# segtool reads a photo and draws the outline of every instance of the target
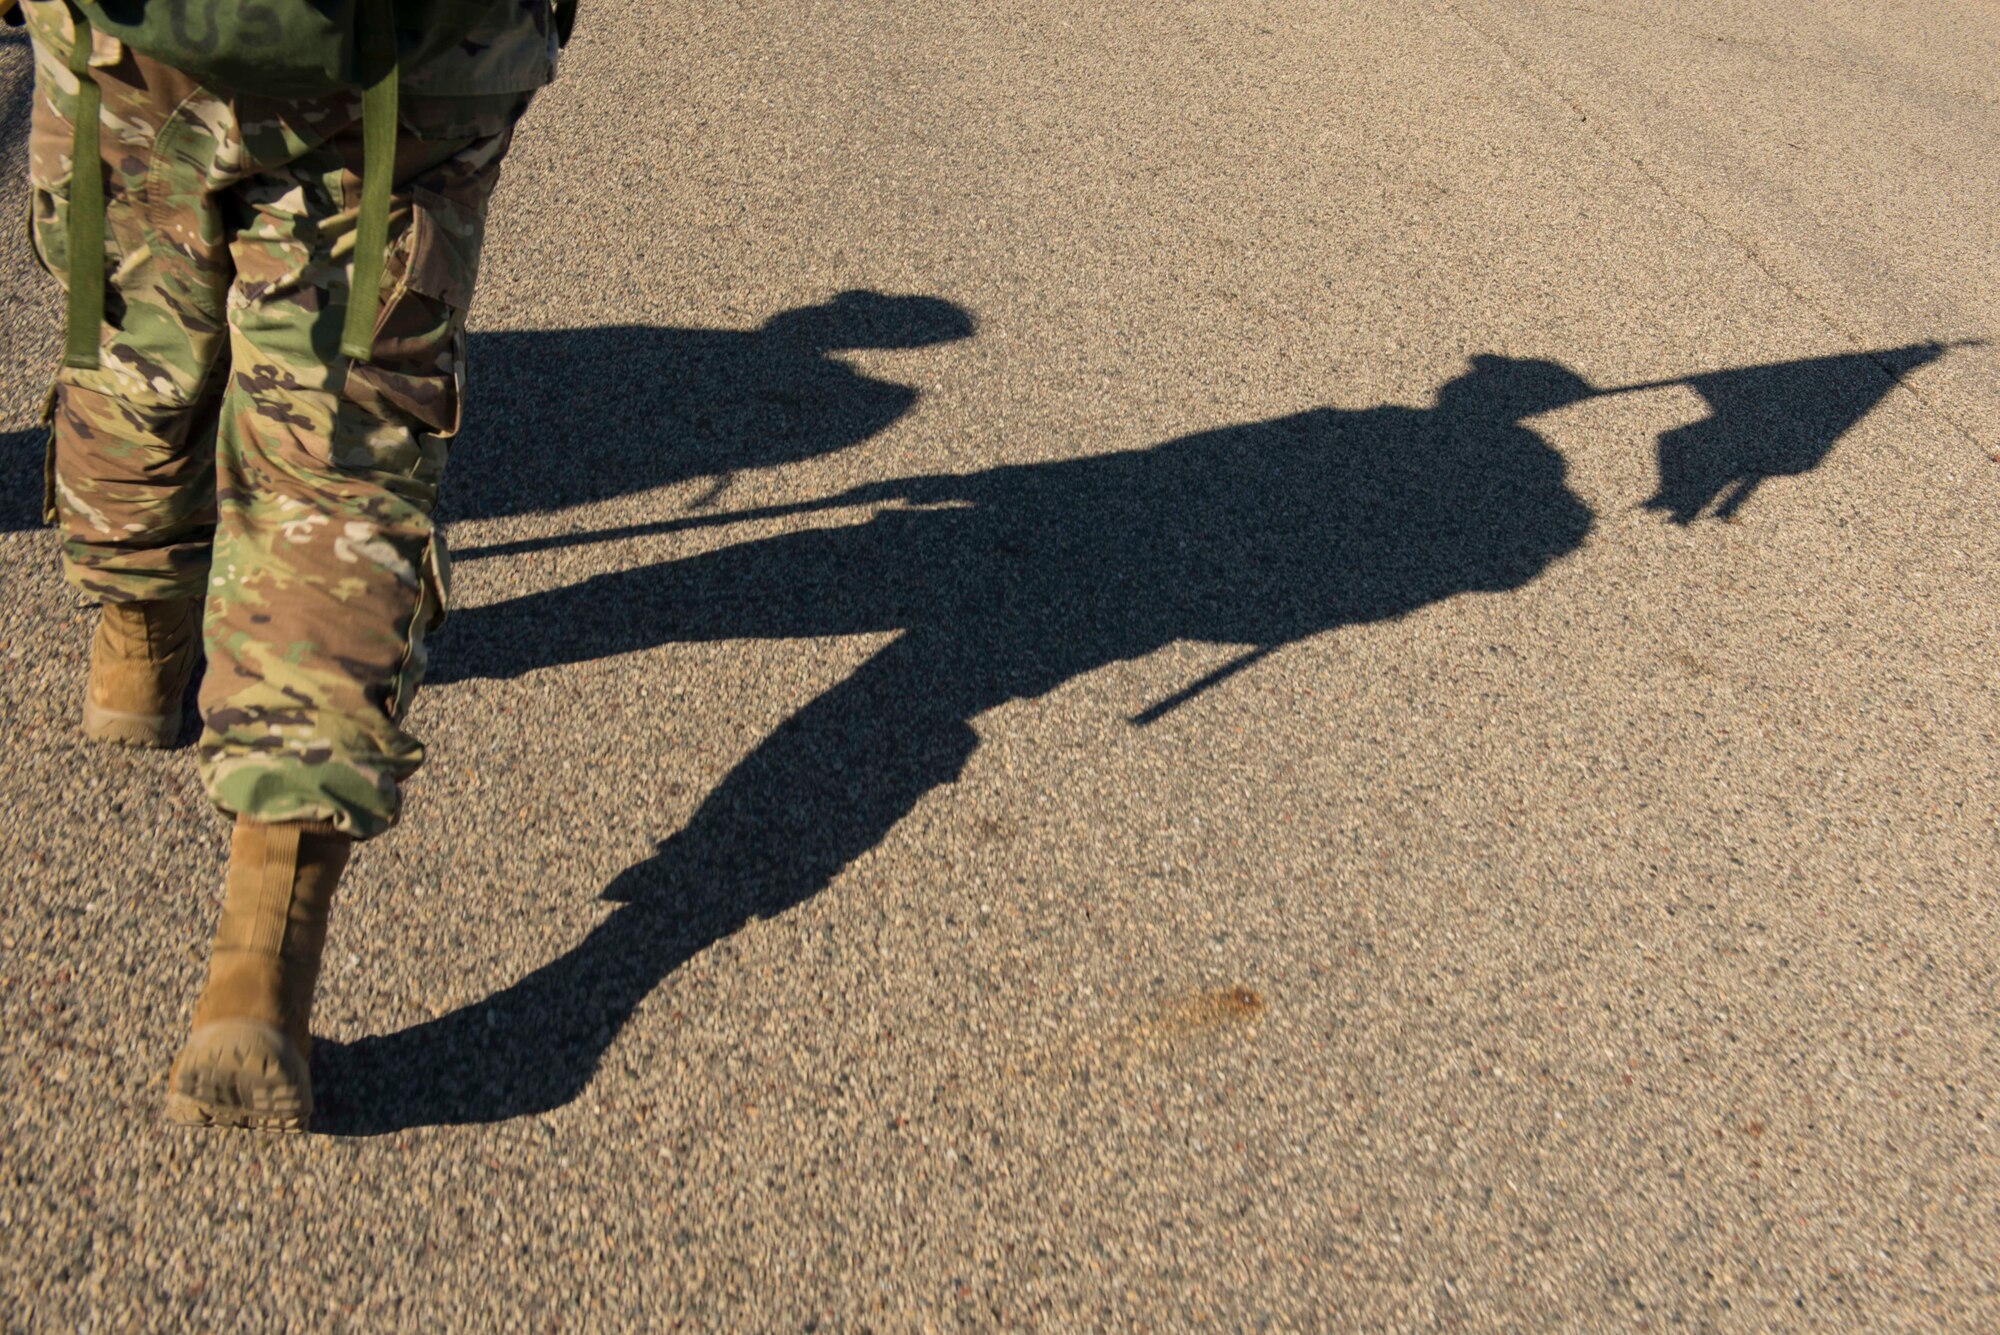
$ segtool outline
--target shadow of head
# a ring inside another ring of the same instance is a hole
[[[910,410],[920,395],[910,386],[862,373],[834,353],[861,349],[914,350],[967,338],[977,327],[969,311],[938,297],[849,291],[819,304],[781,312],[754,329],[624,326],[479,334],[471,339],[472,414],[457,446],[445,498],[445,515],[465,519],[545,512],[699,479],[723,480],[738,470],[778,466],[834,453],[878,435]]]
[[[1463,422],[1516,423],[1536,414],[1554,411],[1594,396],[1598,391],[1573,370],[1551,361],[1482,354],[1471,357],[1469,369],[1438,388],[1436,403],[1439,413]]]
[[[800,348],[824,351],[862,349],[912,349],[971,337],[976,328],[973,318],[966,310],[941,298],[921,296],[890,296],[864,290],[849,290],[824,303],[782,312],[767,320],[761,332],[768,337]]]

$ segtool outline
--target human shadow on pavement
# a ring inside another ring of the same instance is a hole
[[[1518,589],[1584,540],[1594,517],[1565,484],[1564,460],[1522,421],[1592,394],[1582,379],[1557,364],[1480,356],[1427,407],[1320,410],[1215,430],[1128,452],[867,485],[808,508],[879,507],[866,521],[796,531],[462,613],[438,660],[437,680],[500,677],[683,641],[895,633],[862,667],[782,724],[718,784],[683,828],[605,892],[625,903],[572,950],[502,992],[423,1025],[345,1045],[319,1044],[324,1129],[362,1135],[422,1124],[494,1121],[557,1107],[578,1094],[634,1008],[685,960],[754,916],[776,913],[816,893],[933,790],[956,779],[978,742],[971,720],[1006,701],[1041,695],[1080,675],[1184,639],[1237,647],[1233,667],[1327,629],[1396,617],[1460,593]],[[1147,723],[1228,674],[1228,666],[1135,714]],[[679,520],[721,524],[746,514]]]
[[[1595,395],[1650,386],[1597,390],[1560,364],[1480,356],[1427,406],[1315,411],[1229,427],[1127,452],[866,485],[813,503],[677,517],[615,530],[502,544],[464,554],[475,558],[808,513],[849,521],[767,537],[462,613],[439,657],[436,681],[507,676],[684,641],[894,634],[846,679],[798,710],[717,784],[682,828],[605,890],[621,906],[571,950],[500,992],[423,1025],[319,1050],[328,1098],[319,1124],[329,1131],[370,1135],[414,1125],[495,1121],[556,1108],[578,1095],[634,1009],[683,962],[748,921],[801,903],[883,839],[921,799],[957,778],[978,743],[972,722],[983,712],[1181,640],[1231,646],[1224,665],[1133,714],[1143,727],[1278,648],[1339,627],[1394,618],[1459,594],[1518,590],[1583,542],[1594,516],[1566,484],[1564,460],[1524,420]],[[1702,487],[1726,476],[1743,492],[1777,456],[1751,453],[1761,423],[1802,423],[1826,436],[1786,459],[1818,458],[1896,379],[1937,352],[1920,347],[1690,377],[1709,398],[1717,417],[1676,434],[1707,440]],[[1662,486],[1698,513],[1712,493],[1681,482]],[[1848,376],[1868,387],[1828,396]]]
[[[709,479],[696,509],[716,503],[737,470],[776,466],[834,453],[878,434],[913,407],[918,390],[864,375],[834,354],[855,349],[912,349],[965,338],[974,332],[974,319],[963,308],[938,297],[848,291],[822,304],[784,311],[754,329],[617,326],[575,330],[498,332],[473,335],[468,355],[476,407],[452,459],[440,512],[445,521],[548,512],[669,484]]]

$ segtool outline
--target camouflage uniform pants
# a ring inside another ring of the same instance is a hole
[[[361,838],[386,830],[398,816],[399,783],[421,764],[422,746],[401,724],[425,665],[424,635],[443,614],[447,565],[431,516],[463,392],[465,315],[474,283],[487,203],[525,95],[406,104],[374,358],[351,366],[336,353],[359,201],[360,105],[353,96],[285,102],[222,95],[100,38],[94,71],[103,89],[102,154],[109,205],[107,309],[100,370],[62,370],[53,397],[49,494],[69,582],[98,602],[206,596],[201,774],[218,808],[267,820],[328,819]],[[34,244],[50,273],[65,277],[75,77],[66,69],[69,23],[61,3],[29,0],[38,69],[31,144]]]

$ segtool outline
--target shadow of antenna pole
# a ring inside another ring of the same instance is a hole
[[[1264,660],[1277,651],[1275,646],[1260,646],[1241,655],[1180,690],[1173,693],[1131,717],[1130,722],[1138,726],[1148,726],[1171,712],[1232,677]]]

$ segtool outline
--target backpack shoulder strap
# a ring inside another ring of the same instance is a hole
[[[399,109],[397,60],[393,0],[364,0],[361,39],[371,45],[369,66],[378,76],[364,88],[362,99],[363,156],[360,200],[347,309],[340,346],[342,355],[363,363],[371,358],[387,243],[387,224],[394,171]]]
[[[92,29],[81,9],[70,6],[75,31],[67,65],[79,84],[73,114],[72,165],[67,234],[68,258],[68,303],[64,366],[79,369],[98,369],[100,337],[105,305],[105,236],[106,206],[100,146],[101,90],[91,73]]]

